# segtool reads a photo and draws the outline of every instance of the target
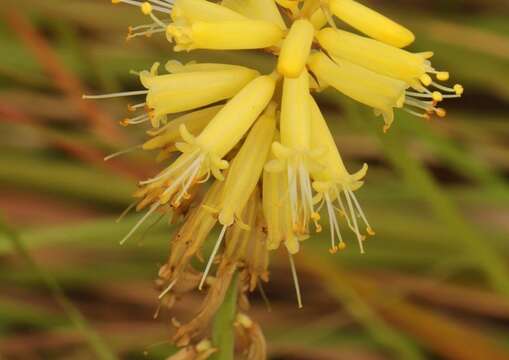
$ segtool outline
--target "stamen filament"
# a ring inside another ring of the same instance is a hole
[[[139,90],[141,91],[136,91],[124,92],[114,93],[99,95],[82,95],[82,99],[106,99],[110,98],[123,97],[139,95],[144,95],[148,94],[148,90]]]
[[[122,240],[120,241],[120,245],[123,245],[134,233],[143,223],[153,212],[157,210],[157,208],[161,205],[160,202],[155,202],[147,212],[136,224]]]
[[[303,308],[303,306],[300,288],[297,271],[296,272],[296,267],[294,262],[293,257],[289,251],[288,253],[290,265],[291,270],[295,288],[298,305],[298,308]]]
[[[214,259],[225,236],[226,231],[228,227],[229,226],[223,226],[218,239],[210,256],[206,267],[199,285],[198,289],[201,290],[204,284],[211,267]]]
[[[176,283],[178,279],[176,278],[168,285],[164,291],[162,291],[158,297],[159,301],[160,300],[169,293]]]
[[[134,151],[138,149],[141,149],[142,145],[137,145],[132,147],[113,153],[109,155],[104,158],[104,161],[108,161],[112,159],[121,155],[129,153]]]

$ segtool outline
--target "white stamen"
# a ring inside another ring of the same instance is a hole
[[[431,84],[432,85],[436,88],[443,91],[453,93],[457,92],[452,88],[447,87],[437,83],[433,81]]]
[[[172,3],[165,2],[156,0],[149,0],[148,2],[152,3],[152,9],[158,11],[168,14],[170,11],[172,7]],[[139,7],[141,7],[145,1],[127,0],[118,0],[122,3],[123,3]]]
[[[158,28],[156,29],[153,28],[153,29],[141,32],[131,33],[127,35],[127,39],[130,39],[141,36],[149,36],[153,34],[165,32],[167,30]],[[135,75],[139,75],[137,74],[135,73]]]
[[[329,217],[329,224],[331,236],[331,250],[334,251],[338,248],[337,247],[335,241],[335,234],[337,234],[340,243],[344,242],[343,241],[339,226],[329,194],[325,193],[325,202],[327,206],[328,215]]]
[[[120,245],[123,245],[132,235],[143,223],[160,205],[160,203],[156,201],[147,212],[136,224],[129,232],[120,242]]]
[[[170,283],[164,291],[162,291],[158,297],[159,301],[160,300],[166,296],[169,293],[176,283],[178,279],[176,278]]]
[[[118,223],[135,207],[138,203],[138,201],[135,201],[129,205],[119,216],[116,220],[115,222]]]
[[[361,253],[361,255],[365,253],[363,245],[363,239],[361,234],[360,233],[357,221],[357,218],[354,209],[352,205],[352,202],[350,198],[350,194],[349,193],[345,191],[344,193],[347,200],[348,206],[350,211],[350,215],[352,219],[354,226],[354,231],[357,237]]]
[[[211,267],[214,259],[218,251],[226,232],[227,228],[227,226],[223,226],[218,239],[210,256],[206,267],[199,285],[198,289],[201,290],[204,284]]]
[[[418,117],[425,118],[429,118],[429,115],[426,113],[421,113],[411,110],[407,108],[402,108],[402,110],[408,113]]]
[[[198,155],[199,151],[200,150],[196,150],[189,158],[184,161],[183,161],[175,167],[170,166],[155,177],[142,181],[139,182],[140,185],[144,185],[159,181],[160,180],[168,177],[176,171],[185,165],[187,165],[190,161],[194,162],[201,158],[200,156],[197,160],[196,156]],[[175,164],[174,162],[172,165]]]
[[[134,151],[141,148],[142,145],[138,145],[131,147],[117,152],[109,155],[104,158],[104,161],[108,161],[114,158]]]
[[[357,209],[357,211],[361,218],[364,222],[368,229],[371,229],[371,227],[364,212],[363,211],[354,193],[349,189],[345,188],[345,191],[349,192],[350,195],[354,203],[354,204]]]
[[[290,252],[288,252],[290,265],[295,288],[298,305],[298,308],[302,308],[303,306],[300,288],[298,277],[293,257]]]
[[[99,95],[82,95],[83,100],[84,99],[105,99],[110,98],[123,97],[139,95],[144,95],[148,94],[148,90],[141,90],[139,91],[122,92]]]

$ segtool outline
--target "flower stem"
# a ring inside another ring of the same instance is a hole
[[[211,360],[234,360],[234,339],[235,335],[234,330],[234,323],[236,315],[237,294],[238,274],[235,274],[226,295],[223,303],[214,318],[213,327],[212,340],[213,344],[218,350],[211,358]]]

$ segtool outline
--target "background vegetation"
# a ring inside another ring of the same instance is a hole
[[[411,359],[509,359],[509,145],[509,10],[506,0],[382,0],[370,2],[414,30],[418,38],[413,51],[435,50],[435,67],[451,71],[452,79],[466,86],[464,99],[447,102],[448,118],[426,122],[400,112],[391,131],[383,136],[381,120],[335,93],[324,92],[320,99],[349,168],[355,170],[363,161],[370,164],[367,183],[358,195],[378,235],[367,242],[367,254],[361,256],[353,240],[345,252],[330,256],[326,234],[308,241],[296,259],[304,296],[304,310],[296,307],[290,272],[285,254],[273,253],[271,280],[265,287],[270,303],[270,312],[258,293],[253,295],[252,314],[262,325],[269,341],[271,359],[342,359],[346,360]],[[117,122],[126,112],[122,101],[85,102],[80,99],[83,92],[99,93],[139,88],[137,79],[128,72],[149,67],[154,61],[172,58],[189,59],[189,55],[172,55],[169,44],[161,38],[123,40],[127,25],[144,22],[142,15],[130,6],[113,6],[106,0],[3,0],[0,12],[0,249],[0,359],[163,359],[174,350],[168,341],[171,335],[170,319],[177,315],[183,319],[192,315],[203,295],[198,292],[171,312],[162,311],[157,321],[152,318],[157,306],[157,293],[152,286],[159,265],[166,259],[172,227],[162,223],[154,226],[122,247],[117,243],[140,215],[115,223],[116,216],[129,204],[136,180],[157,170],[150,154],[136,152],[110,162],[103,162],[104,155],[141,143],[144,134],[141,128],[122,129]],[[201,51],[197,58],[247,64],[266,70],[271,66],[270,59],[250,53],[213,54]]]

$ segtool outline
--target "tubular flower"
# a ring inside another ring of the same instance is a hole
[[[406,47],[416,40],[412,32],[399,24],[391,20],[377,12],[353,0],[329,0],[329,9],[334,15],[358,30],[373,38],[381,41],[398,48]]]
[[[320,219],[313,206],[312,193],[309,172],[317,170],[320,166],[318,160],[321,154],[319,150],[311,148],[310,136],[311,124],[311,113],[309,103],[309,81],[307,71],[302,71],[297,79],[284,78],[280,123],[281,142],[274,142],[272,148],[276,159],[267,164],[266,170],[276,172],[287,172],[288,192],[292,226],[295,232],[300,235],[309,234],[309,223],[312,219],[316,222]]]
[[[312,174],[313,180],[313,187],[317,194],[314,200],[321,203],[321,206],[325,205],[329,220],[331,239],[331,247],[330,251],[334,253],[338,250],[342,249],[346,246],[342,237],[336,215],[337,210],[346,217],[347,223],[350,229],[356,234],[362,254],[364,251],[363,243],[364,237],[359,230],[358,218],[362,219],[366,226],[366,230],[369,235],[375,235],[353,192],[361,187],[368,168],[367,164],[363,165],[362,169],[352,175],[347,171],[334,140],[334,139],[318,106],[312,97],[310,97],[312,119],[311,132],[311,142],[315,144],[319,144],[326,147],[323,159],[325,165],[323,169]],[[338,239],[337,246],[335,239],[336,235]],[[342,195],[346,201],[342,201]]]
[[[423,118],[447,114],[438,104],[449,98],[461,97],[462,85],[446,86],[449,72],[436,70],[431,63],[432,52],[412,53],[403,48],[414,41],[414,36],[408,29],[354,0],[111,0],[115,4],[123,3],[138,6],[149,22],[129,29],[128,38],[164,34],[176,51],[209,50],[260,50],[273,56],[276,64],[269,75],[244,66],[226,64],[168,61],[164,67],[167,73],[159,74],[159,63],[137,74],[144,89],[84,98],[144,97],[127,108],[133,115],[121,121],[122,125],[149,124],[148,140],[132,148],[159,152],[157,159],[164,167],[151,178],[139,182],[133,207],[146,212],[124,238],[122,244],[156,212],[181,221],[171,240],[169,260],[160,268],[158,283],[159,299],[168,307],[189,291],[206,288],[207,296],[195,319],[183,325],[174,320],[177,331],[174,341],[185,348],[179,353],[182,358],[206,358],[216,350],[208,343],[210,322],[222,302],[236,272],[240,273],[239,305],[246,305],[246,294],[268,281],[269,252],[281,248],[288,254],[299,307],[302,299],[293,256],[304,248],[303,240],[311,238],[312,228],[321,232],[320,212],[328,214],[332,254],[347,246],[340,229],[348,227],[354,234],[363,253],[365,236],[375,234],[356,196],[356,191],[362,188],[367,171],[366,163],[358,172],[349,173],[325,120],[313,96],[328,86],[371,108],[384,119],[384,132],[389,129],[399,109]],[[235,326],[246,344],[238,347],[247,358],[264,358],[267,350],[260,329],[245,315],[239,312]],[[335,22],[339,19],[367,36],[338,29]],[[202,253],[211,234],[216,240],[206,260]],[[131,151],[127,149],[107,158]],[[197,268],[195,260],[204,265]]]
[[[385,123],[384,131],[387,131],[394,120],[394,114],[393,109],[403,107],[405,99],[405,92],[406,84],[402,81],[378,74],[355,64],[345,61],[341,61],[341,63],[336,63],[324,54],[317,52],[310,56],[308,64],[310,68],[317,77],[322,86],[330,85],[339,91],[359,102],[369,106],[383,115]]]

